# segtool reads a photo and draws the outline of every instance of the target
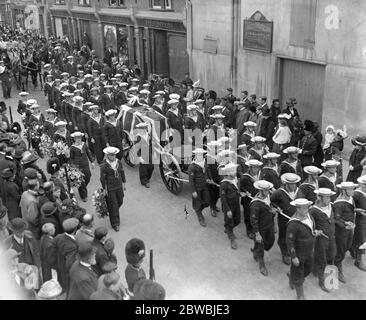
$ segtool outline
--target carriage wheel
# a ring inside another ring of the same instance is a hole
[[[182,171],[179,165],[172,154],[166,153],[161,155],[161,159],[159,167],[162,180],[163,180],[164,184],[169,191],[174,194],[177,195],[182,191],[183,187],[183,181],[178,179],[182,179]]]
[[[135,167],[137,163],[136,155],[132,152],[131,151],[133,144],[128,134],[124,132],[123,137],[122,145],[123,147],[123,159],[124,159],[126,164],[131,167]]]

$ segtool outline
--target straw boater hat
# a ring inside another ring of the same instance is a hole
[[[191,152],[194,154],[203,154],[207,153],[207,151],[201,148],[196,148]]]
[[[103,152],[106,154],[117,154],[121,151],[118,148],[114,147],[107,147],[103,149]]]
[[[180,95],[178,94],[173,93],[169,95],[169,98],[172,100],[179,100],[180,99]]]
[[[254,182],[254,187],[258,190],[269,190],[273,188],[273,184],[265,180],[259,180]]]
[[[222,119],[226,117],[224,115],[220,113],[221,114],[214,114],[210,115],[210,118],[217,119]]]
[[[256,166],[258,167],[263,165],[263,163],[255,159],[251,159],[245,163],[248,166]]]
[[[69,76],[69,73],[65,72],[62,72],[64,73],[61,73],[61,76],[65,77],[63,76]]]
[[[127,82],[123,82],[118,85],[121,87],[128,87],[129,84]]]
[[[65,126],[68,124],[64,121],[59,121],[55,123],[56,128],[58,126]]]
[[[230,162],[231,163],[229,163],[222,167],[220,167],[220,174],[227,175],[236,174],[237,169],[238,165]]]
[[[80,96],[75,96],[74,98],[73,96],[73,101],[76,103],[82,103],[84,100],[84,98]]]
[[[72,132],[71,137],[74,138],[79,137],[83,137],[84,135],[84,133],[77,131],[73,133]]]
[[[366,175],[362,175],[364,176],[360,176],[357,180],[358,183],[361,184],[366,184]]]
[[[256,123],[251,121],[246,121],[248,122],[244,122],[244,126],[249,127],[256,127]]]
[[[264,143],[266,140],[266,138],[260,136],[256,136],[252,138],[251,137],[251,141],[255,143]]]
[[[281,119],[285,119],[288,120],[292,117],[291,116],[290,114],[282,113],[283,114],[279,114],[277,117],[277,118]]]
[[[220,105],[216,105],[211,108],[213,110],[220,110],[224,108],[224,107]]]
[[[168,105],[170,105],[179,103],[179,101],[174,99],[168,101]]]
[[[121,78],[122,76],[122,74],[117,73],[116,75],[115,73],[115,78]]]
[[[301,207],[309,207],[312,203],[312,202],[304,198],[297,198],[299,199],[295,199],[295,200],[290,202],[290,203],[292,206]]]
[[[340,165],[340,162],[333,160],[328,160],[324,162],[321,165],[325,168],[334,167],[338,167],[336,166]]]
[[[24,97],[29,95],[29,93],[27,92],[21,92],[20,91],[19,96]]]
[[[294,146],[290,146],[283,150],[283,153],[287,154],[294,153],[298,153],[300,149]]]
[[[337,188],[344,189],[353,189],[359,186],[357,185],[359,184],[354,184],[353,182],[349,181],[345,181],[340,184],[336,184]]]
[[[311,175],[318,175],[322,173],[322,170],[315,166],[305,166],[304,168],[304,172]]]
[[[316,194],[319,195],[327,196],[331,196],[336,194],[336,192],[333,192],[331,189],[327,188],[318,188],[320,189],[314,190],[315,195]]]
[[[245,144],[240,144],[239,146],[238,144],[237,150],[239,150],[247,148],[247,145]]]
[[[139,90],[138,87],[132,87],[127,90],[130,92],[137,92]]]
[[[276,153],[272,152],[270,152],[264,155],[263,156],[264,159],[276,159],[280,157],[280,155]]]
[[[113,109],[108,109],[110,110],[106,111],[105,115],[108,116],[109,116],[113,115],[117,113],[117,110]]]
[[[187,110],[190,111],[197,110],[197,106],[193,104],[194,105],[189,105],[187,106]]]
[[[90,110],[97,109],[100,107],[97,105],[90,105],[88,108]]]
[[[290,183],[294,184],[299,182],[301,181],[301,177],[296,174],[292,173],[286,173],[282,175],[281,174],[281,179],[282,183]]]
[[[202,99],[198,99],[193,103],[196,104],[200,104],[206,102]]]
[[[209,148],[213,148],[221,146],[223,144],[219,141],[211,141],[207,143],[207,147]]]
[[[224,157],[236,154],[236,152],[231,150],[226,149],[221,151],[217,154],[221,157]]]
[[[26,103],[28,104],[26,105],[30,105],[30,106],[34,104],[37,104],[37,100],[33,99],[28,99]]]
[[[51,108],[49,108],[45,111],[48,113],[57,113],[57,111]]]
[[[69,91],[63,93],[64,98],[65,97],[73,97],[74,95],[74,93],[72,92],[67,92]]]

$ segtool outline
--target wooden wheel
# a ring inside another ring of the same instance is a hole
[[[126,164],[131,167],[135,167],[136,166],[138,162],[135,153],[131,152],[131,147],[132,149],[133,144],[129,135],[125,132],[124,131],[122,143],[123,149],[123,159],[124,159]]]
[[[161,177],[167,189],[173,194],[178,195],[182,191],[183,187],[182,171],[180,166],[174,157],[174,156],[169,153],[162,153],[159,166]]]

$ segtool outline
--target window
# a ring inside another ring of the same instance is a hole
[[[65,4],[65,0],[55,0],[55,4]]]
[[[172,9],[172,6],[171,1],[173,0],[150,0],[150,7],[153,9],[168,10]]]
[[[109,0],[109,6],[112,7],[116,7],[125,6],[125,0]]]
[[[78,0],[78,4],[81,6],[90,6],[90,0]]]

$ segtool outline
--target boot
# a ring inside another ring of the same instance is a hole
[[[264,262],[264,258],[262,257],[263,258],[259,258],[259,265],[260,273],[265,276],[268,276],[268,270],[267,270]]]
[[[247,229],[247,235],[250,239],[254,240],[255,238],[255,233],[254,235],[253,231]]]
[[[295,289],[295,287],[293,283],[292,282],[290,272],[287,272],[287,276],[289,279],[289,285],[291,290]]]
[[[213,209],[211,208],[210,212],[212,217],[217,217],[217,212]]]
[[[346,280],[344,275],[343,272],[342,264],[340,263],[338,264],[336,264],[336,266],[338,269],[338,278],[340,282],[345,283],[346,283]]]
[[[320,288],[324,291],[328,293],[330,292],[325,286],[324,282],[325,278],[324,276],[324,272],[323,272],[319,270],[318,273],[318,281]]]
[[[253,254],[253,259],[257,262],[258,262],[258,258],[256,256],[254,252],[254,248],[252,248],[250,249]]]
[[[295,287],[297,296],[297,300],[305,300],[304,292],[303,287],[303,285],[299,285],[301,286],[297,286]]]
[[[237,248],[237,243],[235,239],[236,239],[236,238],[232,230],[228,230],[228,237],[230,241],[231,245],[231,248],[234,250],[238,249]]]
[[[366,265],[363,263],[362,258],[362,254],[358,253],[356,255],[356,259],[354,263],[354,265],[362,271],[366,271]]]
[[[353,259],[357,259],[357,254],[354,248],[352,246],[351,249],[349,249],[350,254]]]
[[[287,255],[282,255],[282,260],[284,264],[289,265],[291,264],[291,260],[289,256]]]
[[[206,227],[206,224],[205,219],[201,211],[196,211],[196,212],[198,219],[199,223],[202,227]]]

